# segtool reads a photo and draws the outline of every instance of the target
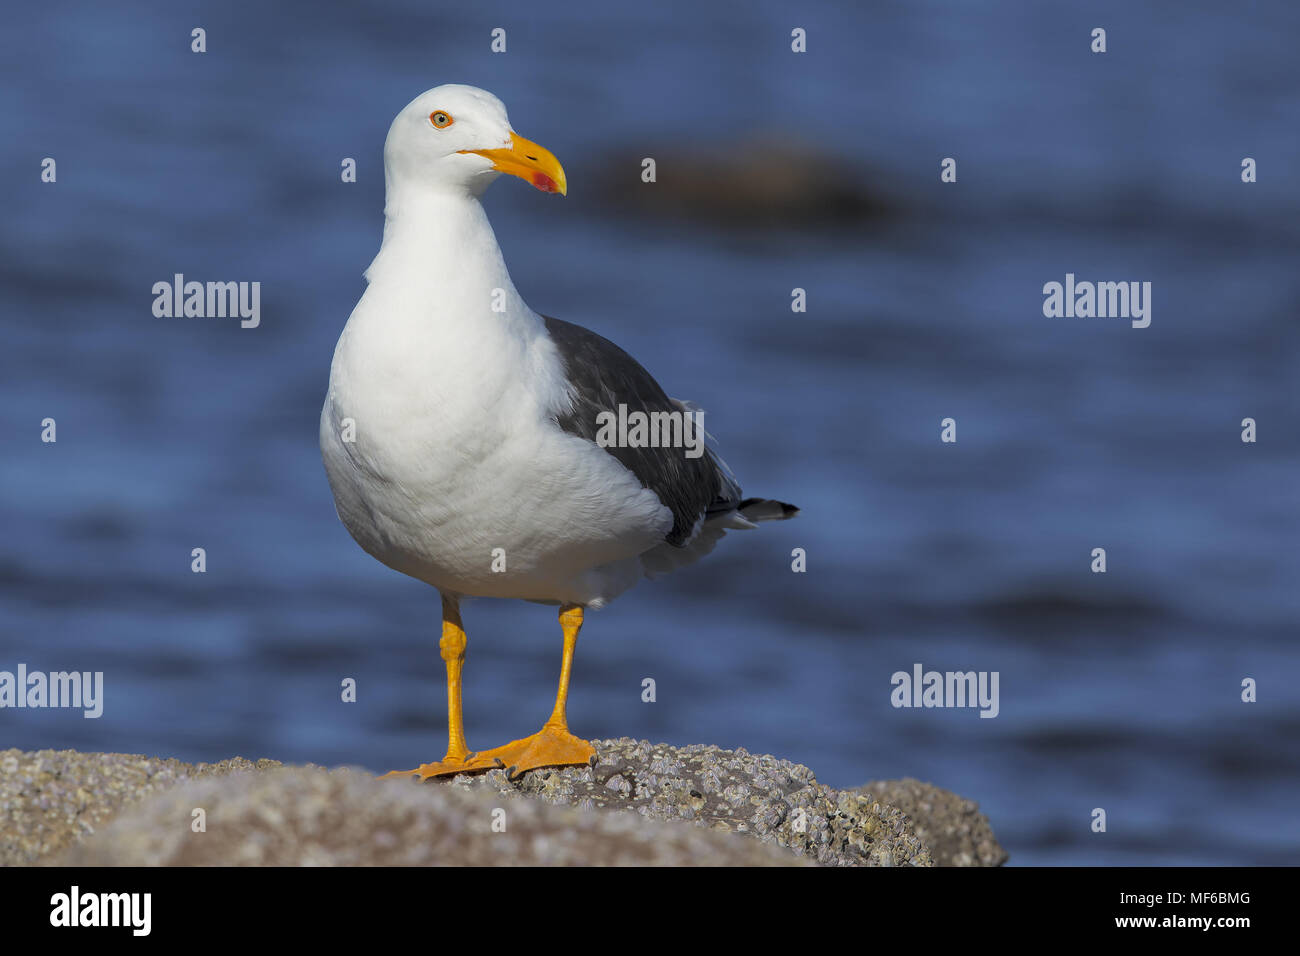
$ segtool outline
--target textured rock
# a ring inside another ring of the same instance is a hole
[[[364,771],[282,767],[277,761],[233,759],[206,765],[120,754],[0,751],[0,865],[48,862],[87,864],[207,863],[238,864],[666,864],[763,865],[811,862],[834,865],[933,865],[928,838],[940,848],[934,859],[948,865],[996,865],[1006,858],[974,803],[916,781],[883,782],[853,792],[822,787],[807,767],[772,757],[702,745],[680,748],[623,738],[595,742],[600,758],[594,767],[536,769],[511,782],[501,770],[420,784],[413,781],[377,781]],[[207,833],[191,832],[192,811],[199,806],[207,812]],[[506,832],[492,830],[493,810],[505,811]]]
[[[630,814],[595,813],[505,794],[445,786],[380,782],[364,771],[282,768],[255,775],[191,781],[129,809],[102,831],[50,861],[55,865],[386,866],[467,865],[695,865],[746,866],[799,865],[800,859],[779,848],[690,826],[646,820]],[[205,810],[205,832],[192,832],[195,808]]]
[[[691,821],[714,829],[746,833],[827,865],[932,865],[929,851],[916,836],[903,813],[856,792],[832,790],[817,783],[810,768],[770,756],[701,745],[679,748],[625,738],[594,741],[599,759],[596,766],[543,769],[524,774],[512,783],[501,770],[455,777],[452,785],[501,793],[522,792],[549,802],[592,808],[632,810],[651,819]]]
[[[902,810],[911,820],[917,835],[929,848],[937,866],[999,866],[1008,860],[1008,854],[997,842],[987,817],[979,811],[978,804],[939,787],[910,778],[892,781],[872,781],[859,790]]]
[[[30,864],[95,832],[125,805],[194,776],[215,775],[278,766],[276,761],[251,762],[240,758],[195,766],[173,759],[152,759],[134,755],[47,750],[28,752],[13,749],[0,751],[0,865]]]

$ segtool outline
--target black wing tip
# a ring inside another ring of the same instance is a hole
[[[786,520],[794,517],[799,514],[801,509],[797,506],[777,500],[753,497],[744,499],[736,506],[736,510],[744,516],[753,520]]]

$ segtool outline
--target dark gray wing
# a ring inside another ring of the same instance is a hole
[[[669,397],[646,369],[621,348],[603,337],[580,326],[543,315],[548,332],[562,358],[572,393],[572,408],[555,419],[564,431],[594,442],[599,428],[597,417],[600,412],[616,413],[621,403],[630,412],[682,412],[684,407]],[[688,458],[682,448],[644,447],[637,448],[608,446],[604,449],[627,468],[672,511],[674,522],[666,542],[681,547],[689,538],[701,516],[734,510],[739,500],[740,490],[707,449],[698,458]]]

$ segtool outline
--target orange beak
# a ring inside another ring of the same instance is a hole
[[[512,132],[510,136],[511,146],[504,148],[464,150],[459,152],[481,155],[492,161],[494,169],[524,179],[543,192],[567,194],[567,184],[564,170],[554,155],[543,147]]]

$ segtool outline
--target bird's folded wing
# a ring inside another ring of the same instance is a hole
[[[618,415],[621,405],[627,412],[688,414],[693,409],[669,397],[646,369],[622,349],[605,338],[578,325],[549,317],[543,317],[549,334],[562,359],[570,388],[571,406],[555,417],[562,430],[595,443],[602,424],[598,417],[603,411]],[[735,509],[741,497],[740,487],[707,447],[698,457],[689,457],[685,447],[629,447],[610,444],[604,449],[621,463],[672,512],[674,523],[665,540],[679,548],[691,539],[703,517],[722,514]]]

